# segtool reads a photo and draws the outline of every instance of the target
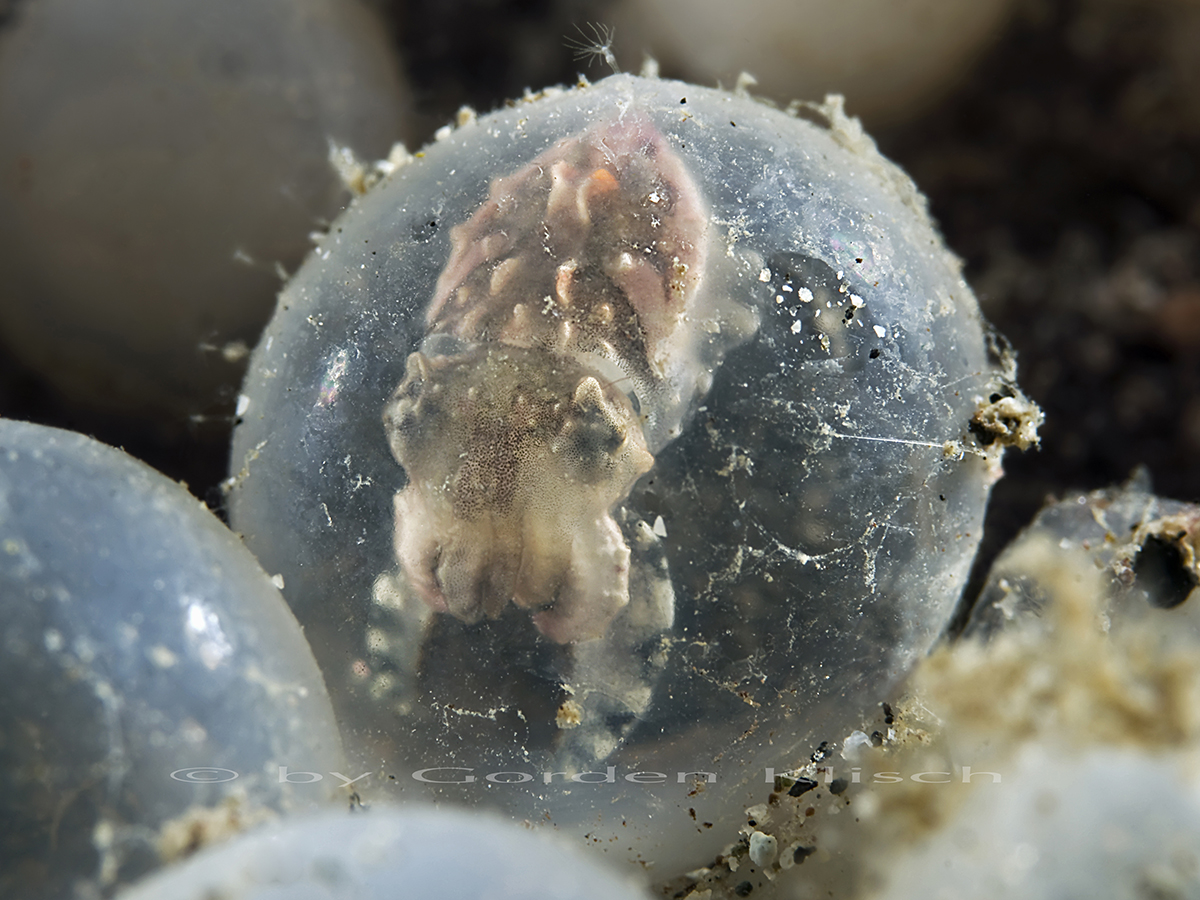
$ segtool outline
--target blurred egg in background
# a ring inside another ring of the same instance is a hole
[[[329,161],[331,146],[349,146],[370,157],[385,156],[393,141],[406,137],[408,98],[399,67],[376,15],[353,0],[218,2],[98,2],[39,0],[14,7],[0,37],[0,343],[74,408],[141,419],[145,428],[176,433],[191,418],[225,409],[240,378],[242,359],[269,315],[282,278],[304,258],[309,234],[335,215],[348,193]]]

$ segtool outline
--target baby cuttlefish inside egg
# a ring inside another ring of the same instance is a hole
[[[237,432],[231,518],[271,571],[279,571],[336,692],[354,758],[395,773],[407,797],[490,807],[562,832],[646,877],[664,880],[709,864],[771,790],[763,772],[803,768],[821,742],[849,733],[944,628],[970,567],[1003,443],[1013,443],[1013,409],[990,406],[1015,395],[1009,361],[986,340],[977,305],[908,181],[832,103],[796,117],[746,96],[657,79],[615,76],[594,84],[544,92],[444,131],[432,147],[359,198],[286,288],[245,388],[252,406]]]
[[[560,141],[520,170],[493,181],[487,199],[467,222],[452,230],[452,250],[426,315],[427,339],[408,361],[406,375],[383,414],[393,453],[410,478],[395,499],[397,557],[415,590],[429,606],[468,622],[497,617],[510,601],[530,611],[540,632],[560,644],[598,638],[629,600],[629,547],[611,513],[672,437],[710,377],[690,362],[697,339],[691,322],[708,254],[708,210],[687,168],[648,119],[631,112]]]

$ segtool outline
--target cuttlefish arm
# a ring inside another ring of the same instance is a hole
[[[409,484],[395,496],[395,555],[415,590],[429,606],[468,623],[498,616],[508,602],[534,612],[533,622],[544,635],[562,644],[599,637],[629,600],[630,551],[611,512],[653,462],[629,399],[568,358],[537,349],[483,345],[467,353],[442,358],[412,354],[406,376],[386,408],[384,418],[393,452],[408,474]]]

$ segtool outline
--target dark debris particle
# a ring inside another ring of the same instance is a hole
[[[811,757],[811,761],[815,763],[823,760],[829,757],[833,752],[830,748],[828,741],[822,741]]]
[[[414,225],[412,229],[413,239],[419,242],[425,242],[432,238],[436,233],[439,227],[439,223],[435,218],[428,221]]]
[[[1186,566],[1183,554],[1177,542],[1160,535],[1151,535],[1146,539],[1133,562],[1133,567],[1136,583],[1146,591],[1150,604],[1158,608],[1169,609],[1180,606],[1197,586],[1197,575]]]
[[[796,864],[800,864],[816,851],[816,847],[812,846],[798,846],[793,853],[793,860]]]
[[[881,747],[884,742],[884,734],[877,730],[872,732],[870,739],[873,747]]]
[[[844,778],[836,778],[830,785],[830,792],[835,795],[840,795],[846,790],[849,784],[848,780]]]
[[[734,888],[735,895],[739,897],[747,897],[753,890],[753,885],[748,881],[743,881]]]
[[[212,485],[205,490],[204,501],[209,510],[222,517],[227,521],[228,515],[226,494],[219,485]],[[237,417],[234,422],[234,425],[240,425],[243,421],[241,417]]]
[[[885,724],[890,725],[894,724],[894,713],[892,708],[889,703],[883,701],[882,706],[884,714],[884,720]]]
[[[995,431],[989,429],[976,419],[974,419],[968,424],[968,429],[976,438],[981,446],[987,447],[996,441],[997,435]]]
[[[873,348],[869,354],[869,359],[877,359],[881,354],[880,348]]]
[[[799,778],[788,791],[788,795],[792,797],[800,797],[805,793],[817,787],[817,781],[805,778]]]

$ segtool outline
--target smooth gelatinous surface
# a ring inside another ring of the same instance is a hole
[[[144,415],[201,413],[230,398],[239,376],[237,342],[253,343],[270,314],[281,270],[295,268],[308,248],[307,234],[340,210],[349,197],[329,162],[330,140],[364,154],[384,155],[405,128],[406,91],[378,20],[357,0],[34,0],[16,5],[0,36],[0,273],[6,298],[0,308],[0,339],[9,351],[70,398],[91,408]]]
[[[385,806],[354,814],[328,812],[271,825],[196,857],[178,868],[158,874],[121,894],[120,900],[324,900],[391,900],[398,897],[462,900],[633,900],[642,895],[635,885],[599,867],[557,838],[539,835],[497,817],[442,810],[396,810]]]
[[[734,837],[744,807],[763,800],[776,771],[804,762],[822,740],[840,740],[932,641],[953,607],[972,556],[1002,446],[1032,441],[1038,414],[1019,395],[952,257],[943,248],[912,185],[835,106],[806,109],[809,122],[748,98],[669,81],[616,76],[595,85],[550,93],[461,124],[354,204],[290,283],[251,364],[232,455],[231,508],[234,524],[267,567],[285,573],[288,596],[321,662],[370,797],[483,804],[571,833],[616,861],[643,862],[661,879],[703,863]]]
[[[204,842],[217,822],[255,821],[274,812],[323,806],[335,798],[330,771],[343,771],[340,741],[327,694],[303,635],[275,587],[238,540],[188,492],[119,451],[65,431],[0,419],[0,775],[0,894],[7,898],[97,897],[159,865],[160,858]],[[279,766],[325,774],[322,784],[281,784]]]

